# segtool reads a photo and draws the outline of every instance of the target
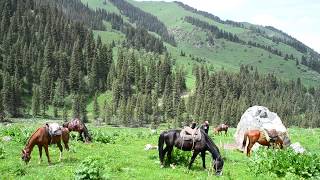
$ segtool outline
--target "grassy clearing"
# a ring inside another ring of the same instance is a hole
[[[1,172],[0,179],[74,179],[74,174],[82,160],[88,158],[95,159],[103,166],[102,175],[111,179],[211,179],[215,177],[210,170],[206,171],[202,169],[200,156],[197,158],[191,170],[188,170],[185,163],[178,163],[175,169],[168,167],[161,169],[159,163],[157,150],[144,151],[145,144],[157,144],[157,140],[161,129],[155,135],[148,128],[115,128],[107,126],[99,127],[95,127],[89,123],[89,129],[95,133],[101,134],[106,137],[112,137],[112,141],[108,144],[96,142],[89,144],[83,144],[72,139],[70,143],[70,151],[65,153],[62,161],[58,163],[59,152],[57,147],[50,147],[50,153],[53,164],[48,166],[45,155],[42,164],[38,164],[38,148],[33,150],[31,162],[27,166],[23,164],[20,157],[20,153],[25,144],[16,140],[15,136],[11,142],[1,142],[4,152],[3,159],[0,159],[0,170]],[[251,160],[237,150],[223,150],[221,147],[225,144],[233,143],[233,135],[236,130],[232,128],[228,136],[215,136],[214,141],[220,148],[221,153],[225,159],[224,174],[220,179],[271,179],[275,177],[263,175],[257,177],[249,172],[248,165]],[[289,130],[290,135],[292,142],[298,141],[311,152],[319,152],[320,139],[319,141],[320,129],[304,129],[294,128]],[[8,129],[19,128],[33,131],[38,127],[42,125],[44,121],[34,121],[26,120],[23,122],[17,123],[11,126],[0,126],[0,138],[8,134]],[[208,170],[211,168],[211,159],[208,153],[206,161]],[[191,157],[190,151],[184,155]],[[213,133],[209,135],[213,138]]]

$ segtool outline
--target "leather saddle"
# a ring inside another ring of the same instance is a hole
[[[62,127],[57,123],[46,123],[46,127],[50,137],[57,136],[63,135],[62,134]]]
[[[180,133],[180,137],[184,140],[189,141],[189,140],[193,140],[193,142],[198,141],[202,140],[201,139],[201,133],[200,128],[191,129],[193,128],[186,126],[188,127],[184,127],[184,129],[182,129]]]

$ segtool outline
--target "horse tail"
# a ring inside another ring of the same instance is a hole
[[[164,150],[163,149],[164,144],[165,140],[165,138],[164,133],[166,132],[162,132],[159,137],[158,144],[158,146],[159,156],[161,164],[163,163],[164,154],[163,153]]]
[[[243,143],[242,144],[242,148],[245,149],[246,143],[248,136],[248,132],[245,132],[244,135]]]

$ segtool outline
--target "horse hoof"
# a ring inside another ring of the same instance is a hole
[[[164,165],[161,165],[160,168],[164,168]]]

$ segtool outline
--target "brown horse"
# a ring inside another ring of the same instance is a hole
[[[79,133],[80,139],[82,141],[87,142],[91,142],[91,137],[89,133],[87,128],[83,122],[77,118],[73,119],[72,121],[64,123],[63,126],[63,127],[68,128],[69,131],[72,132],[70,131],[75,131]],[[84,141],[83,139],[84,136]],[[82,135],[83,133],[83,137]]]
[[[225,135],[227,135],[227,133],[229,126],[225,124],[221,124],[219,125],[215,128],[213,130],[215,134],[219,134],[223,131],[225,131]]]
[[[63,141],[66,150],[69,150],[68,144],[69,138],[69,133],[68,129],[64,128],[62,128],[62,134],[60,135],[50,137],[48,129],[48,125],[47,124],[43,127],[38,128],[33,134],[32,134],[25,147],[22,151],[22,158],[26,163],[26,164],[30,161],[31,157],[31,154],[34,147],[36,145],[38,146],[40,159],[39,163],[43,162],[42,161],[42,147],[44,147],[45,151],[48,161],[49,165],[51,163],[49,155],[48,146],[51,144],[56,144],[59,148],[60,152],[60,156],[59,161],[60,161],[62,157],[62,153],[63,149],[61,144],[61,140]]]
[[[250,156],[251,150],[254,144],[257,142],[262,145],[264,146],[268,146],[268,147],[276,145],[280,147],[281,150],[283,147],[283,140],[278,136],[270,137],[273,139],[268,141],[265,134],[260,130],[249,130],[245,132],[244,136],[243,145],[243,149],[245,149],[246,143],[248,137],[249,143],[247,147],[247,156]],[[269,131],[272,133],[277,132],[274,130]],[[269,132],[264,132],[267,133]]]

